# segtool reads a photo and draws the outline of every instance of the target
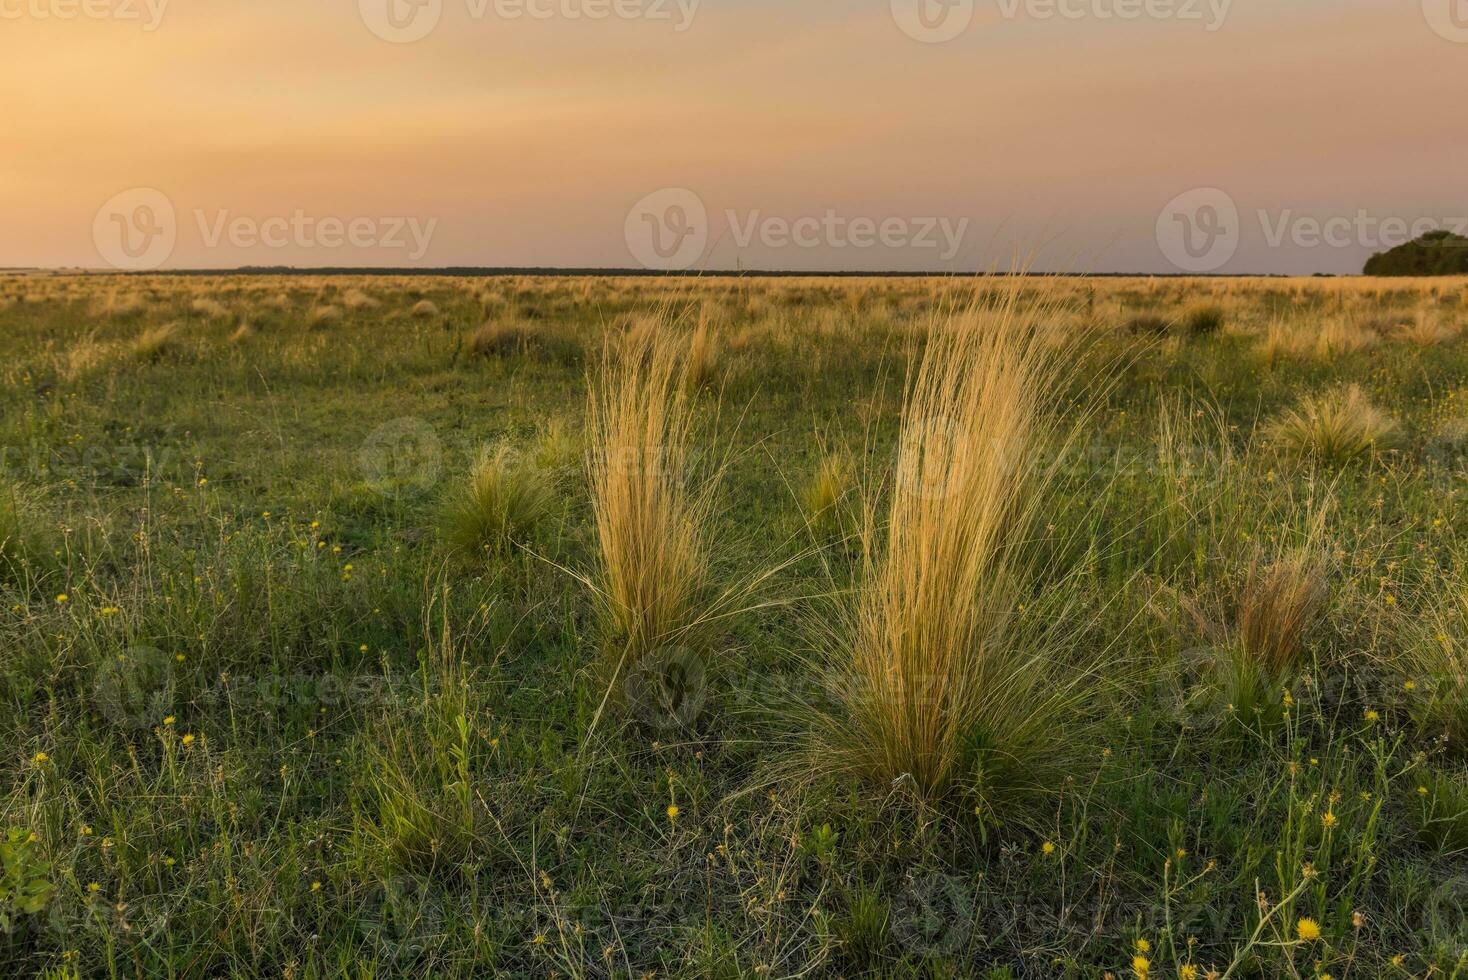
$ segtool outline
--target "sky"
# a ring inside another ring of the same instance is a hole
[[[1468,88],[1468,0],[348,0],[0,0],[0,267],[223,268],[245,265],[404,267],[479,266],[974,272],[1022,262],[1037,270],[1075,272],[1357,273],[1368,255],[1433,227],[1468,227],[1468,133],[1461,97]]]

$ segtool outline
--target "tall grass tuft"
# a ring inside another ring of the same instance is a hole
[[[714,595],[710,566],[712,521],[715,505],[712,480],[698,482],[693,473],[694,413],[685,379],[687,348],[670,330],[649,329],[624,338],[620,351],[607,351],[600,376],[593,381],[588,410],[589,482],[601,562],[593,583],[602,608],[609,656],[614,659],[614,677],[625,677],[662,650],[681,649],[701,658],[707,654],[712,619],[720,613],[721,600]]]
[[[1256,559],[1248,569],[1240,595],[1238,614],[1238,641],[1243,652],[1271,678],[1281,679],[1298,671],[1305,637],[1323,610],[1329,594],[1323,559],[1317,547],[1306,546],[1269,563]]]
[[[50,545],[40,530],[31,507],[31,501],[16,487],[6,482],[0,482],[0,582],[23,585],[44,573],[49,565]]]
[[[823,770],[841,769],[885,787],[906,785],[928,800],[966,789],[992,810],[1062,776],[1072,760],[1064,739],[1068,723],[1078,722],[1086,695],[1078,675],[1064,669],[1038,631],[1018,615],[1042,561],[1036,532],[1053,469],[1037,462],[1047,449],[1064,444],[1046,409],[1062,376],[1061,358],[1038,327],[1046,311],[1019,312],[1012,293],[997,310],[969,311],[934,327],[903,411],[891,502],[885,528],[875,533],[855,590],[818,639],[828,658],[823,667],[838,695],[835,706],[815,709],[813,754]],[[1067,584],[1059,580],[1048,587],[1063,595]]]
[[[554,510],[558,500],[555,483],[538,468],[512,454],[508,446],[482,450],[464,485],[452,489],[443,504],[439,521],[440,536],[447,546],[462,558],[471,560],[492,553],[501,552],[528,533]]]
[[[691,389],[698,390],[712,384],[718,364],[719,354],[717,339],[705,313],[700,319],[689,337],[689,347],[685,371],[686,382]]]
[[[1468,754],[1468,588],[1457,583],[1433,599],[1425,615],[1407,625],[1401,669],[1410,683],[1417,720],[1427,736],[1447,736],[1448,743],[1458,754]]]
[[[1190,335],[1196,337],[1210,336],[1218,333],[1225,323],[1226,315],[1222,307],[1215,305],[1194,307],[1186,313],[1183,322],[1184,330]]]
[[[1341,464],[1379,452],[1395,449],[1401,444],[1402,434],[1397,422],[1373,404],[1359,385],[1351,384],[1320,395],[1305,397],[1297,408],[1286,411],[1270,427],[1269,432],[1274,442],[1282,448],[1332,464]]]
[[[170,323],[142,331],[132,342],[132,353],[139,361],[158,361],[178,353],[181,347],[179,323]]]
[[[815,471],[801,493],[801,501],[808,520],[815,521],[833,512],[852,490],[855,482],[855,463],[850,453],[842,450],[836,450],[823,455]]]

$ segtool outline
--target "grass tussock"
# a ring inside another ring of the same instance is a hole
[[[224,321],[230,319],[232,315],[227,307],[217,300],[207,297],[201,297],[194,300],[190,305],[191,311],[210,320]]]
[[[421,299],[410,308],[410,315],[416,318],[424,319],[440,316],[440,310],[436,303],[428,299]]]
[[[507,445],[482,450],[464,485],[452,489],[442,508],[439,525],[441,539],[459,557],[471,560],[482,557],[487,553],[500,553],[532,532],[536,525],[552,513],[559,501],[554,483],[537,467],[512,453]]]
[[[835,511],[853,490],[856,473],[854,460],[849,452],[837,450],[823,455],[810,479],[802,490],[800,497],[807,519],[814,522]]]
[[[500,319],[486,322],[467,335],[464,342],[464,351],[472,358],[503,358],[525,354],[536,345],[534,331],[515,321]]]
[[[1223,328],[1227,318],[1224,309],[1217,305],[1207,305],[1193,308],[1185,313],[1183,320],[1183,329],[1189,336],[1198,337],[1212,336]]]
[[[180,354],[182,347],[182,331],[179,323],[169,323],[141,331],[132,342],[131,349],[135,358],[142,361],[155,362]]]
[[[353,288],[343,294],[341,302],[343,307],[348,310],[354,312],[368,311],[378,309],[381,303],[361,289]]]
[[[1032,325],[1036,315],[1017,312],[1011,303],[997,312],[965,314],[934,328],[902,415],[895,480],[886,526],[867,559],[849,607],[822,641],[840,704],[815,716],[813,754],[822,769],[840,768],[880,786],[907,786],[929,800],[967,789],[991,808],[1031,790],[1066,766],[1063,733],[1076,716],[1082,689],[1060,675],[1052,649],[1020,625],[1017,614],[1037,566],[1035,531],[1048,474],[1033,463],[1057,436],[1043,406],[1057,384],[1058,362]]]
[[[621,353],[608,352],[602,371],[594,383],[588,407],[589,479],[600,563],[595,582],[604,617],[609,656],[629,671],[662,649],[679,648],[705,654],[714,606],[710,563],[712,520],[715,506],[712,481],[700,483],[693,474],[694,414],[684,377],[686,349],[672,339],[670,331],[649,329],[626,338]]]
[[[344,315],[342,308],[334,305],[320,305],[313,308],[308,315],[307,323],[309,328],[316,329],[337,325],[343,321]]]
[[[1400,669],[1413,696],[1416,718],[1424,733],[1430,737],[1444,736],[1457,754],[1468,754],[1468,588],[1454,584],[1435,597],[1422,617],[1413,619],[1404,630]]]
[[[1238,643],[1244,654],[1269,677],[1277,679],[1289,676],[1299,670],[1306,636],[1323,611],[1329,594],[1325,566],[1317,547],[1304,547],[1271,563],[1257,559],[1251,564],[1245,577],[1240,597],[1238,617]]]
[[[685,372],[686,383],[692,390],[699,390],[713,383],[719,360],[718,340],[706,316],[702,316],[689,337],[689,343]]]
[[[1393,339],[1425,347],[1433,346],[1451,340],[1457,334],[1437,316],[1427,311],[1418,311],[1414,316],[1394,328],[1392,332]]]
[[[1304,397],[1297,408],[1285,411],[1269,428],[1269,434],[1276,444],[1287,451],[1336,465],[1398,448],[1402,442],[1402,433],[1399,425],[1392,417],[1374,405],[1359,384],[1351,384],[1322,394]]]

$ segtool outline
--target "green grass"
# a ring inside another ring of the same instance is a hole
[[[977,291],[992,305],[1007,284],[892,280],[1,277],[0,511],[0,976],[358,976],[1127,977],[1143,955],[1153,978],[1214,969],[1233,978],[1467,976],[1464,687],[1449,671],[1468,643],[1460,601],[1468,574],[1468,461],[1455,435],[1468,411],[1463,283],[1143,280],[1021,282],[1021,304],[1051,303],[1048,325],[1095,332],[1042,394],[1043,422],[1082,431],[1063,457],[1040,445],[1025,459],[1050,473],[1018,546],[1027,572],[987,588],[984,642],[1046,646],[1042,686],[1093,673],[1097,687],[1054,723],[1072,756],[1021,802],[961,793],[917,795],[807,753],[806,708],[838,709],[849,692],[823,670],[812,627],[859,597],[890,530],[908,390],[934,316]],[[700,607],[698,661],[679,662],[676,721],[609,703],[597,501],[598,428],[586,418],[610,338],[647,343],[663,328],[694,367],[659,390],[692,413],[670,446],[653,430],[626,434],[640,461],[678,460],[678,470],[622,487],[699,492],[691,477],[717,474],[717,498],[680,512],[697,521]],[[1309,396],[1353,386],[1396,425],[1390,451],[1326,452],[1316,435],[1282,453],[1271,427]],[[498,503],[444,535],[445,500],[463,501],[482,446],[537,477],[536,519],[507,532]],[[1422,311],[1454,331],[1430,345],[1386,333],[1375,344],[1315,343],[1323,324],[1411,321]],[[1000,759],[1017,745],[998,724],[963,727],[968,758]],[[1187,310],[1221,310],[1217,329],[1188,329]],[[1311,341],[1262,347],[1272,322]],[[489,317],[513,333],[466,342]],[[1320,939],[1298,939],[1302,918],[1319,923]]]

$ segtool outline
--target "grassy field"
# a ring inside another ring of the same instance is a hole
[[[963,280],[119,277],[1,276],[0,721],[0,975],[19,977],[1334,977],[1468,977],[1468,280]]]

